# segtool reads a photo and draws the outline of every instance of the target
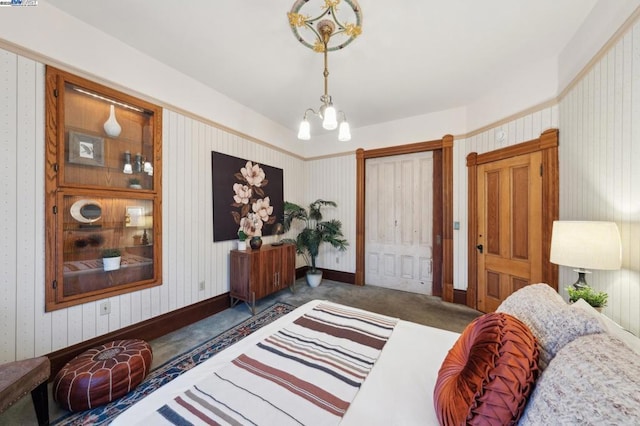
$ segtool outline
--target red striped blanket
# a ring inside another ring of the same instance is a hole
[[[223,425],[286,425],[290,424],[317,425],[338,424],[373,366],[394,329],[397,320],[358,310],[323,302],[314,309],[265,339],[229,363],[162,406],[148,420],[154,424],[161,422],[178,425],[196,424]]]

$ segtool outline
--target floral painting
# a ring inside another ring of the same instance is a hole
[[[283,173],[282,169],[212,151],[213,206],[214,212],[213,218],[214,242],[236,239],[238,231],[243,230],[248,236],[262,236],[271,235],[271,229],[275,223],[282,222],[283,214]]]

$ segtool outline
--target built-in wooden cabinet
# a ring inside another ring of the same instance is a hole
[[[54,310],[161,284],[161,241],[162,109],[156,105],[52,67],[47,67],[46,76],[46,264],[46,311]],[[103,259],[105,249],[117,249],[120,254],[120,267],[110,270]]]
[[[248,303],[255,315],[255,301],[284,288],[288,286],[293,289],[295,282],[295,246],[291,244],[275,245],[263,245],[260,249],[232,250],[230,257],[230,295],[233,306],[240,300]]]

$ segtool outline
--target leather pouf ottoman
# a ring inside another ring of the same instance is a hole
[[[53,383],[53,397],[60,405],[70,411],[81,411],[93,408],[110,402],[125,395],[139,385],[149,372],[152,359],[152,351],[150,346],[146,341],[135,339],[115,341],[87,350],[70,361],[58,372]]]

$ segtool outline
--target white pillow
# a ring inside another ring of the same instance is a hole
[[[607,332],[624,343],[637,353],[640,354],[640,339],[630,332],[606,316],[600,313],[583,299],[579,299],[570,305],[574,308],[580,309],[597,319],[606,331]]]

